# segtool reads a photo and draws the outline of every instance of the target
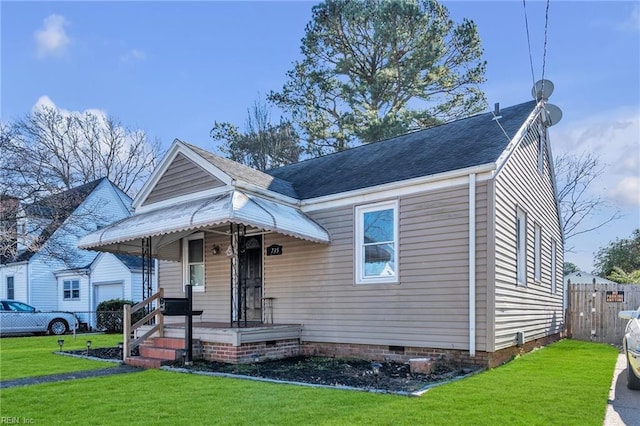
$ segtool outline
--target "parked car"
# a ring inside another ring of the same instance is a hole
[[[626,326],[625,333],[623,340],[623,347],[627,362],[627,385],[629,389],[640,390],[640,306],[637,310],[623,311],[619,312],[620,318],[629,320]]]
[[[43,312],[30,305],[14,300],[3,300],[0,300],[0,335],[39,333],[49,333],[57,335],[61,335],[78,329],[78,319],[74,314],[66,312]]]

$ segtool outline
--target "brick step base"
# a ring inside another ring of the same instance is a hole
[[[161,365],[182,359],[182,355],[185,345],[185,339],[177,338],[156,337],[145,340],[139,347],[140,356],[128,357],[124,362],[129,365],[145,368],[160,368]],[[200,352],[200,341],[194,338],[193,345],[194,353],[197,354]]]
[[[161,367],[164,361],[159,359],[143,357],[144,356],[133,356],[125,358],[125,364],[136,367],[145,368],[153,368],[157,369]]]

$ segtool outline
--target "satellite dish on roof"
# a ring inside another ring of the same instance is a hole
[[[544,120],[548,126],[552,126],[556,124],[560,121],[562,117],[562,113],[561,109],[557,106],[552,104],[546,104],[544,108],[545,108],[543,113],[544,115]]]
[[[544,79],[536,82],[532,89],[532,97],[537,101],[543,100],[547,101],[554,90],[554,84],[550,80]]]

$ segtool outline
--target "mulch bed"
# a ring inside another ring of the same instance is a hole
[[[390,361],[380,362],[378,374],[375,374],[372,362],[366,360],[323,357],[301,357],[238,365],[198,360],[193,362],[193,365],[185,367],[180,360],[168,365],[177,368],[184,368],[196,372],[208,372],[232,374],[276,380],[330,386],[345,387],[399,393],[412,393],[436,384],[444,382],[473,373],[478,368],[455,366],[442,362],[438,362],[431,374],[416,374],[411,372],[408,364]],[[90,350],[89,356],[97,358],[118,359],[122,355],[119,348],[98,348]],[[87,354],[85,350],[71,352],[80,355]]]

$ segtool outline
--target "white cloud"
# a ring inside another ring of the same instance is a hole
[[[594,154],[604,168],[604,172],[592,186],[593,193],[610,201],[614,206],[623,207],[640,207],[640,111],[636,108],[631,109],[623,108],[606,113],[586,117],[578,121],[568,122],[559,124],[557,130],[552,127],[552,141],[554,152],[556,156],[562,153],[577,155],[587,152]]]
[[[99,109],[94,108],[86,109],[83,111],[72,111],[62,108],[58,107],[47,95],[42,95],[36,102],[32,108],[32,113],[40,109],[44,108],[57,110],[61,115],[65,117],[69,117],[73,115],[79,115],[90,114],[95,116],[99,118],[104,121],[107,117],[106,111]]]
[[[69,23],[62,15],[52,14],[44,19],[43,27],[35,32],[34,36],[36,43],[37,57],[41,59],[50,56],[58,56],[64,53],[71,41],[70,37],[67,34],[65,28]]]
[[[631,11],[628,18],[619,26],[619,30],[623,31],[627,31],[636,32],[640,31],[640,7],[636,4]]]
[[[141,61],[147,58],[145,52],[134,48],[124,54],[120,57],[121,61],[121,62],[128,63],[126,62]]]

